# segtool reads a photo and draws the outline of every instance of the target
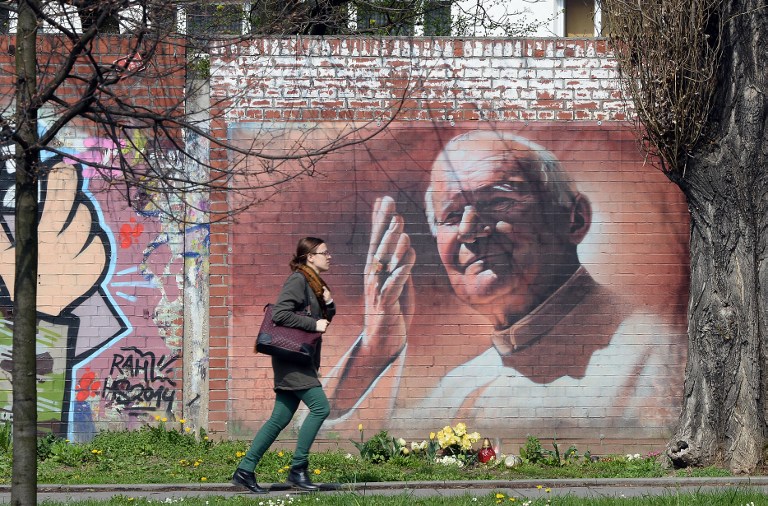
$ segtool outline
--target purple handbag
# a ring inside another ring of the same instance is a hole
[[[272,319],[273,304],[267,304],[264,309],[264,317],[258,334],[255,348],[256,352],[274,356],[281,359],[302,364],[311,364],[316,348],[322,337],[322,332],[309,332],[299,328],[280,326],[275,324]]]

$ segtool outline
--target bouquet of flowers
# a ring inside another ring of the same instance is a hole
[[[466,456],[472,453],[472,448],[473,444],[480,440],[481,436],[478,432],[468,433],[465,423],[459,423],[454,426],[446,426],[435,435],[430,435],[432,441],[436,441],[440,449],[443,456]]]

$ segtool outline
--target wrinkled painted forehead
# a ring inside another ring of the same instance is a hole
[[[466,183],[470,187],[474,186],[473,182],[490,181],[500,182],[510,180],[511,178],[525,180],[529,182],[541,182],[543,176],[541,151],[531,144],[518,141],[495,138],[473,138],[469,137],[451,140],[437,157],[432,167],[431,181],[433,185],[437,183],[459,183]]]

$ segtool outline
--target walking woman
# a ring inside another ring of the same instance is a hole
[[[301,401],[309,408],[309,413],[301,426],[287,482],[297,488],[307,491],[318,490],[318,486],[311,482],[308,472],[308,459],[309,451],[322,424],[329,414],[329,403],[320,383],[318,372],[320,365],[321,347],[318,343],[312,364],[303,365],[271,357],[274,376],[275,405],[270,417],[257,433],[248,451],[232,477],[232,482],[257,494],[262,494],[268,491],[257,484],[254,470],[261,458],[280,433],[290,422]],[[273,310],[273,320],[277,325],[300,328],[309,331],[325,332],[336,311],[329,287],[319,275],[329,269],[331,256],[325,241],[312,237],[306,237],[299,240],[295,255],[290,263],[291,273],[284,284]],[[296,314],[309,307],[312,317]]]

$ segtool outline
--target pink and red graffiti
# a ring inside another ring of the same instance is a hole
[[[84,373],[80,380],[75,387],[76,391],[76,400],[79,402],[84,402],[90,397],[94,397],[98,395],[101,388],[101,382],[97,381],[95,373],[88,368],[86,368]]]

